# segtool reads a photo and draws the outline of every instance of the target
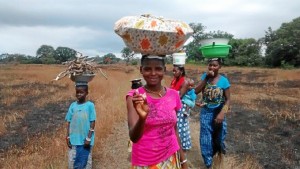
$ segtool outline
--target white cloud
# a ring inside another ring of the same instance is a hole
[[[0,37],[2,37],[0,43],[2,53],[18,53],[31,54],[35,53],[38,48],[42,45],[45,44],[53,46],[55,48],[59,46],[68,47],[72,48],[79,51],[85,49],[89,51],[90,46],[94,46],[93,44],[89,45],[89,43],[97,41],[101,41],[102,38],[105,34],[105,32],[93,30],[85,27],[54,27],[36,26],[32,27],[24,26],[18,27],[10,26],[0,27]]]
[[[290,22],[295,18],[300,16],[300,1],[296,0],[290,0],[287,2],[284,0],[254,0],[250,1],[242,0],[200,0],[166,0],[162,1],[110,0],[100,0],[96,1],[74,0],[55,1],[51,0],[10,0],[10,1],[0,1],[0,53],[19,53],[31,55],[35,55],[36,50],[43,44],[50,45],[54,47],[63,46],[72,48],[81,52],[87,55],[99,55],[102,53],[119,53],[125,45],[119,36],[114,33],[113,28],[115,22],[122,17],[149,13],[155,16],[162,16],[166,18],[180,20],[189,23],[201,23],[207,28],[206,31],[214,31],[219,30],[228,32],[232,34],[237,38],[259,38],[264,36],[265,31],[270,25],[274,30],[278,29],[283,22]]]

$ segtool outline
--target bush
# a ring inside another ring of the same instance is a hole
[[[138,60],[132,60],[131,63],[131,65],[138,65]]]
[[[286,69],[294,69],[295,68],[294,65],[287,63],[286,62],[282,60],[281,63],[281,68]]]

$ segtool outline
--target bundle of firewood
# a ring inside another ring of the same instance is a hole
[[[107,76],[103,73],[101,69],[97,64],[93,62],[95,60],[93,59],[88,60],[88,56],[84,56],[80,53],[77,53],[76,57],[74,60],[61,63],[64,65],[67,65],[67,69],[58,74],[56,78],[53,80],[59,80],[67,76],[70,76],[68,77],[72,80],[77,78],[74,77],[83,77],[81,76],[94,77],[96,74],[96,72],[101,72],[101,73],[107,80]]]

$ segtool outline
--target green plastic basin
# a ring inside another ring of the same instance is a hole
[[[216,57],[223,58],[227,57],[229,53],[229,49],[231,48],[231,45],[205,45],[207,46],[203,46],[198,49],[202,52],[202,55],[207,58],[212,58]]]

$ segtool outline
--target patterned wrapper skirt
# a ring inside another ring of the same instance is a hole
[[[192,145],[191,142],[191,138],[189,122],[190,108],[185,104],[183,102],[182,107],[177,113],[177,127],[181,143],[181,146],[183,150],[187,150],[191,149]]]
[[[179,153],[176,153],[174,154],[166,160],[158,164],[153,165],[149,166],[132,166],[131,169],[178,169],[182,168],[180,166],[179,157]]]
[[[226,118],[224,118],[223,122],[220,124],[215,124],[214,120],[221,109],[219,108],[215,109],[203,108],[201,109],[200,120],[200,142],[201,152],[205,165],[209,168],[212,164],[214,155],[219,152],[220,153],[225,154],[225,142],[224,144],[226,133],[227,135],[227,127]]]
[[[92,169],[92,157],[91,150],[92,148],[87,149],[82,146],[72,146],[71,150],[70,148],[69,151],[68,155],[69,157],[68,161],[69,167],[67,168],[72,169]]]

